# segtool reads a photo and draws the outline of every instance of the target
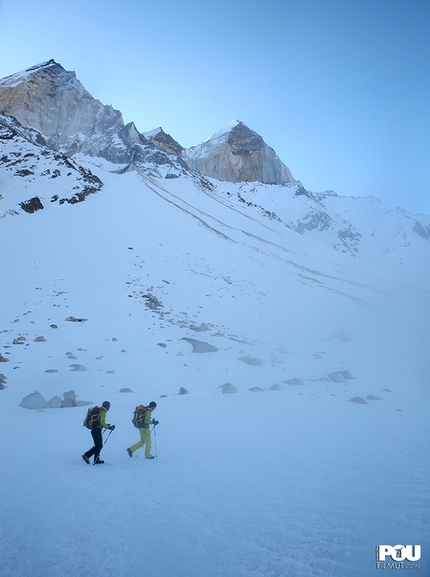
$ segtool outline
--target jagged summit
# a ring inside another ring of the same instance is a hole
[[[124,126],[121,112],[103,104],[91,96],[77,78],[74,72],[67,71],[59,64],[54,61],[50,60],[0,81],[0,111],[9,116],[14,116],[24,127],[31,127],[37,130],[46,138],[48,145],[55,149],[60,149],[64,146],[68,154],[67,147],[70,137],[80,134],[86,137],[90,137],[116,128],[120,128]]]
[[[12,85],[16,82],[20,82],[23,78],[31,76],[32,73],[45,68],[52,67],[59,67],[64,70],[56,61],[52,59],[45,62],[40,63],[22,71],[15,73],[0,80],[0,85]]]
[[[177,156],[181,156],[182,152],[185,151],[183,147],[160,127],[148,132],[144,132],[143,135],[148,141],[152,143],[158,148],[166,152]]]
[[[189,166],[204,175],[231,182],[255,181],[272,184],[296,183],[296,181],[288,168],[281,161],[273,149],[266,144],[261,136],[249,128],[242,121],[234,120],[225,127],[209,136],[202,144],[186,150],[183,156]]]
[[[135,158],[156,158],[164,164],[172,162],[184,165],[204,175],[231,182],[255,181],[274,184],[297,183],[290,171],[261,137],[240,121],[234,120],[222,130],[214,133],[199,146],[185,149],[173,138],[160,128],[140,134],[133,122],[125,126],[121,112],[110,105],[104,105],[90,94],[77,78],[75,72],[66,71],[59,63],[52,59],[0,80],[0,113],[15,117],[23,126],[32,128],[40,132],[50,148],[72,156],[79,152],[93,156],[100,156],[114,163],[135,166]],[[160,154],[154,156],[149,149],[157,149]],[[162,154],[177,158],[171,160]],[[146,151],[141,147],[150,147]]]
[[[244,124],[237,120],[232,120],[229,124],[220,130],[212,134],[207,138],[204,141],[204,143],[209,143],[210,141],[212,142],[218,139],[223,138],[227,139],[230,133],[237,125],[242,124]]]

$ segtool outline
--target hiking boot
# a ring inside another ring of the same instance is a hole
[[[155,457],[151,455],[147,457],[144,458],[149,459],[154,459]]]
[[[83,453],[82,457],[88,465],[89,463],[90,465],[90,460],[85,453],[84,455]]]
[[[130,448],[125,449],[127,450],[127,452],[130,457],[133,457],[133,453],[130,449]]]
[[[105,461],[99,458],[98,458],[94,461],[94,465],[97,464],[103,464],[104,462]]]

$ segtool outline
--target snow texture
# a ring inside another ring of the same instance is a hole
[[[172,577],[368,577],[378,574],[374,548],[380,544],[422,545],[419,576],[430,575],[429,430],[429,242],[411,233],[414,242],[374,256],[367,246],[356,257],[337,251],[316,235],[301,234],[259,211],[269,194],[281,214],[282,198],[293,207],[301,200],[287,194],[288,187],[257,187],[252,203],[242,202],[231,183],[208,187],[189,177],[163,179],[131,172],[119,175],[109,172],[109,163],[81,158],[80,162],[104,183],[101,191],[76,204],[48,203],[43,210],[10,214],[2,208],[0,244],[2,259],[0,334],[2,384],[0,409],[2,460],[1,505],[2,577],[79,577],[95,571],[102,575]],[[102,452],[105,465],[89,466],[80,457],[92,444],[89,431],[82,427],[86,406],[32,410],[18,406],[23,398],[37,390],[46,400],[74,390],[78,399],[98,404],[109,399],[108,422],[117,425]],[[140,438],[130,419],[136,405],[156,400],[155,418],[159,421],[153,441],[154,460],[145,460],[142,449],[129,458],[125,449]],[[34,196],[43,197],[43,181],[14,180],[5,172],[7,210],[24,197],[24,182]],[[193,353],[193,341],[205,342],[219,350],[199,354]],[[351,199],[347,209],[351,222],[365,218]],[[389,247],[391,239],[379,228],[380,242]],[[222,394],[226,383],[234,386],[236,394]],[[351,402],[356,397],[367,399],[366,404]],[[375,222],[381,207],[375,202]],[[182,386],[189,394],[177,394]]]

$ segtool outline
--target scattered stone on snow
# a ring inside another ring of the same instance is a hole
[[[133,393],[133,390],[131,388],[127,388],[128,387],[124,388],[121,388],[119,392],[120,393]]]
[[[331,381],[335,382],[339,382],[343,383],[345,380],[344,376],[340,372],[336,371],[338,372],[332,372],[328,374],[328,379]]]
[[[264,389],[260,388],[262,387],[255,386],[247,389],[252,392],[264,392]]]
[[[236,386],[229,382],[220,386],[221,389],[223,394],[231,394],[236,393],[238,392]]]
[[[56,369],[49,369],[45,370],[45,373],[56,373],[59,371]]]
[[[6,385],[5,385],[7,377],[2,373],[0,373],[0,390],[2,390],[6,388]]]
[[[164,308],[162,303],[158,299],[155,295],[149,293],[141,295],[144,300],[145,298],[145,305],[151,310],[159,311],[160,309]]]
[[[350,400],[352,403],[361,404],[368,404],[366,400],[364,398],[360,397],[355,397]]]
[[[72,372],[81,371],[86,371],[87,369],[84,365],[78,364],[70,364],[72,365],[68,365],[72,368]]]
[[[394,392],[390,389],[388,388],[384,388],[380,390],[383,392],[393,393]]]
[[[264,363],[260,360],[256,358],[249,356],[242,356],[244,357],[240,357],[238,360],[243,362],[246,364],[253,366],[262,366],[263,364]]]
[[[166,348],[167,346],[167,344],[163,343],[157,343],[157,347],[158,346],[162,348]]]
[[[55,329],[59,328],[58,327],[56,324],[52,324],[51,323],[50,328]]]
[[[71,391],[68,391],[63,394],[63,398],[62,407],[72,407],[77,406],[76,398],[76,394],[74,390],[69,390]]]
[[[189,392],[186,388],[182,387],[179,390],[178,394],[181,395],[189,394]]]
[[[217,352],[219,349],[213,345],[209,344],[209,343],[186,337],[184,337],[180,340],[184,340],[190,343],[193,347],[193,353],[200,353]]]
[[[61,407],[64,408],[71,407],[84,406],[92,403],[90,402],[92,401],[79,401],[77,400],[77,396],[74,390],[73,390],[68,391],[63,393],[63,398]]]
[[[278,383],[274,383],[270,388],[270,390],[281,390],[281,385]]]
[[[44,397],[36,390],[35,392],[30,394],[23,398],[19,406],[29,409],[34,410],[42,410],[46,408],[50,408],[48,403]]]
[[[375,401],[383,400],[382,398],[376,395],[369,395],[365,398],[368,400]]]
[[[2,356],[1,352],[0,355],[0,362],[9,362],[9,359],[6,358]]]
[[[288,379],[284,381],[282,381],[286,384],[297,386],[303,386],[305,383],[299,378],[294,378],[292,379]]]
[[[62,398],[57,395],[48,401],[48,403],[50,408],[61,408],[62,406]]]
[[[198,326],[197,326],[193,324],[189,326],[190,329],[196,332],[206,332],[210,330],[210,328],[208,324],[206,323],[202,323]]]
[[[89,319],[81,318],[75,318],[74,316],[70,316],[66,318],[65,321],[73,322],[77,322],[79,323],[87,321]]]

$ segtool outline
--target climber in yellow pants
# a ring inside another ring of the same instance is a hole
[[[143,422],[140,424],[138,426],[140,433],[141,440],[136,443],[127,449],[129,456],[132,457],[134,452],[141,447],[145,445],[145,459],[152,459],[155,457],[151,455],[151,437],[149,428],[151,424],[156,425],[159,423],[152,418],[152,411],[157,407],[156,402],[152,401],[145,409],[144,413]]]

